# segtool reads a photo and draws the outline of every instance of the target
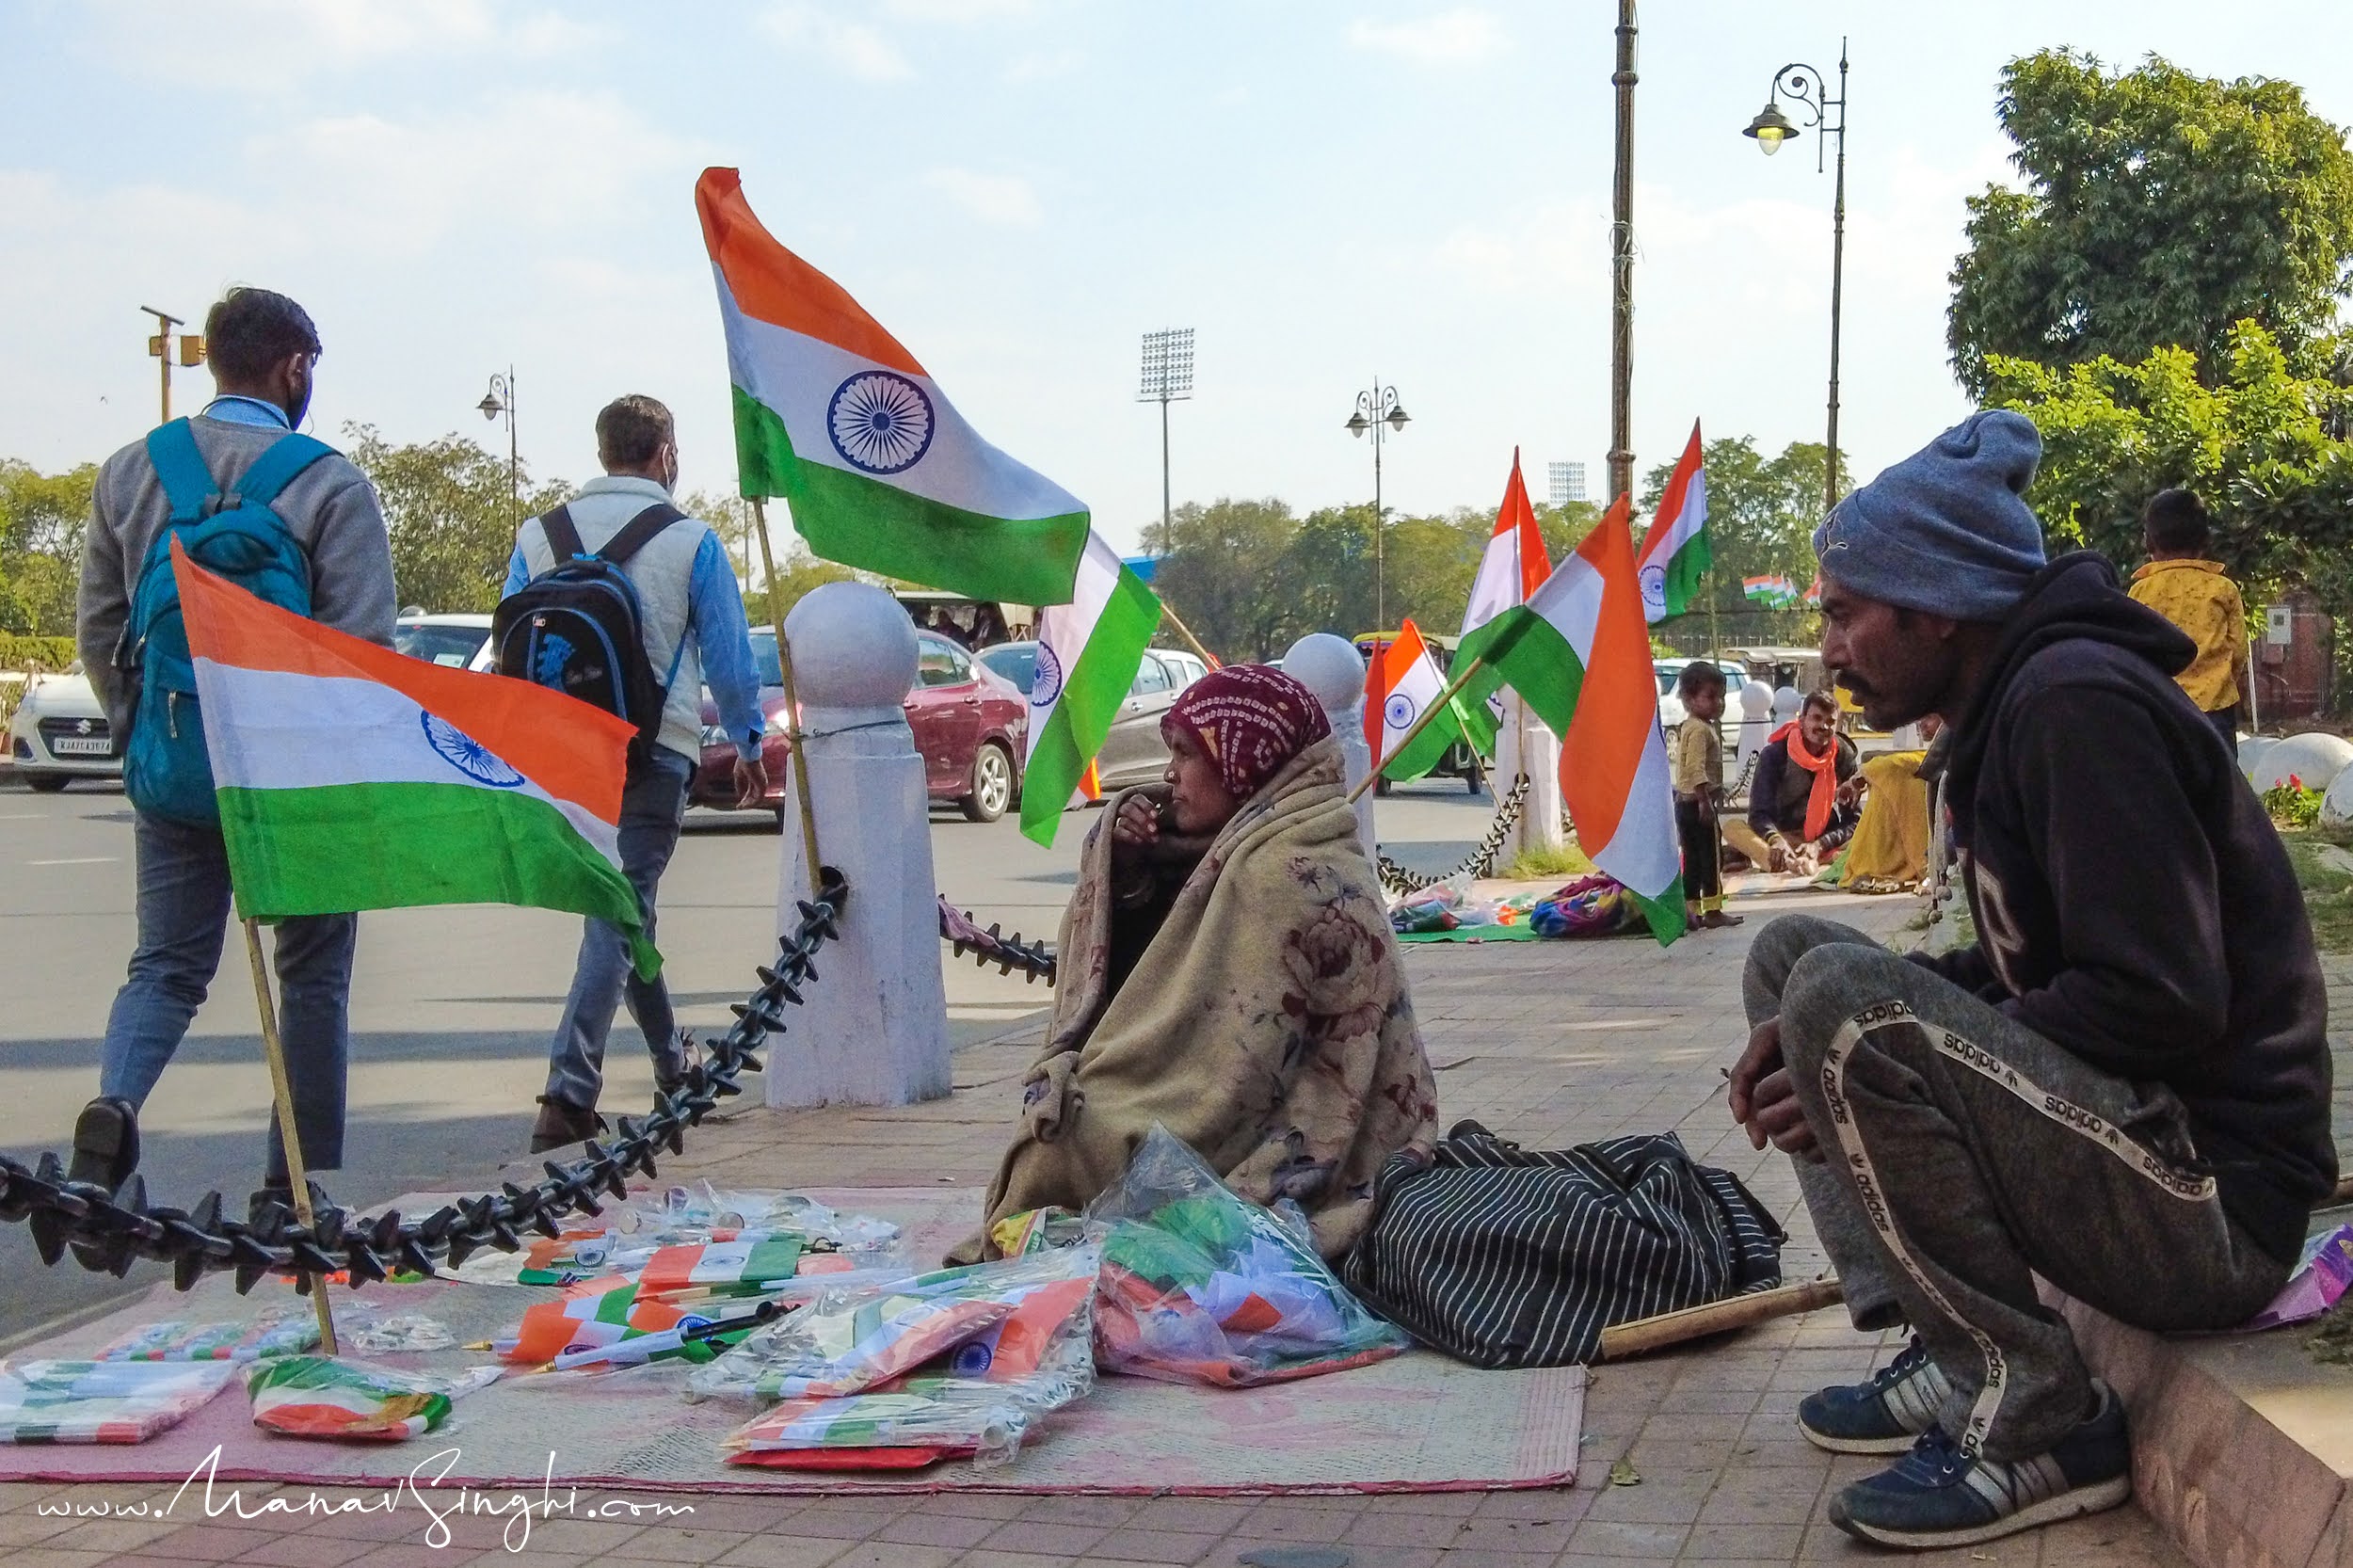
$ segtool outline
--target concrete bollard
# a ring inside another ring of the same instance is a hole
[[[1323,709],[1343,755],[1345,786],[1352,791],[1371,772],[1373,760],[1366,728],[1364,708],[1367,669],[1365,660],[1351,641],[1330,632],[1317,632],[1302,637],[1288,649],[1283,660],[1283,670],[1305,686]],[[1369,858],[1378,856],[1374,821],[1374,792],[1369,791],[1355,802],[1359,834]]]
[[[946,1096],[952,1085],[925,774],[902,707],[917,678],[918,645],[910,618],[886,592],[866,584],[823,584],[799,600],[787,618],[821,857],[844,873],[851,888],[840,941],[824,947],[802,1006],[792,1010],[789,1031],[772,1045],[764,1073],[768,1106],[800,1108],[830,1104],[894,1105]],[[778,931],[798,926],[795,904],[812,887],[795,808],[789,808],[782,839]]]
[[[1731,783],[1747,765],[1750,760],[1764,748],[1773,729],[1774,693],[1763,682],[1752,680],[1743,685],[1737,696],[1741,713],[1736,760],[1727,783]]]
[[[1507,689],[1503,695],[1504,717],[1497,730],[1495,766],[1489,780],[1499,808],[1518,776],[1524,773],[1529,781],[1520,815],[1498,857],[1499,866],[1507,865],[1521,854],[1559,851],[1565,842],[1560,778],[1561,744],[1543,721],[1526,711],[1524,700]]]

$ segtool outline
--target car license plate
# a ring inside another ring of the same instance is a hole
[[[104,736],[90,737],[59,737],[50,743],[50,749],[58,756],[88,756],[104,757],[113,755],[112,738]]]

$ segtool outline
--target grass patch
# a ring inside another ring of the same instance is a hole
[[[1590,874],[1597,869],[1572,840],[1557,849],[1523,850],[1502,868],[1500,876],[1515,880],[1534,880],[1554,877],[1573,877]]]
[[[2353,868],[2343,852],[2353,845],[2353,824],[2317,824],[2303,827],[2282,828],[2280,834],[2301,888],[2319,952],[2333,953],[2353,953]]]

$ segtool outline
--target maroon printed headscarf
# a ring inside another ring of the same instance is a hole
[[[1188,687],[1162,718],[1162,733],[1172,744],[1178,731],[1190,733],[1219,772],[1225,788],[1239,802],[1252,797],[1306,748],[1332,733],[1325,713],[1307,689],[1295,679],[1268,665],[1244,664],[1218,668]]]

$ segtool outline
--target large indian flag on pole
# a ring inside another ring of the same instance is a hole
[[[1520,605],[1550,575],[1550,564],[1522,474],[1519,450],[1515,447],[1506,491],[1476,576],[1461,631],[1465,640],[1506,610]]]
[[[1713,562],[1710,537],[1705,526],[1707,514],[1706,488],[1700,425],[1698,421],[1664,490],[1657,512],[1642,542],[1636,563],[1647,622],[1656,622],[1685,612],[1699,591],[1702,578]]]
[[[1449,748],[1459,740],[1491,750],[1495,734],[1485,706],[1445,697],[1446,682],[1415,622],[1406,616],[1396,638],[1381,649],[1369,680],[1366,717],[1368,739],[1376,759],[1375,770],[1395,782],[1425,776],[1442,761]],[[1444,698],[1451,710],[1416,729],[1424,711]]]
[[[1041,611],[1036,664],[1030,696],[1029,744],[1021,808],[1022,832],[1041,845],[1051,846],[1066,804],[1080,789],[1138,672],[1145,649],[1161,618],[1161,603],[1105,540],[1089,531],[1071,601]]]
[[[785,496],[795,525],[816,553],[831,561],[980,598],[1045,605],[1067,602],[1090,523],[1086,506],[1060,487],[988,444],[961,418],[919,361],[839,285],[772,238],[747,205],[737,170],[713,168],[699,178],[696,200],[716,281],[729,360],[740,486],[744,496]]]
[[[1663,944],[1683,933],[1685,907],[1671,775],[1658,718],[1657,683],[1635,568],[1627,501],[1622,495],[1600,523],[1521,607],[1499,616],[1483,657],[1562,741],[1560,772],[1562,796],[1581,847],[1596,866],[1628,888],[1641,904],[1654,934]]]
[[[585,703],[526,681],[435,665],[329,629],[267,603],[194,565],[175,539],[172,552],[236,904],[240,915],[262,920],[442,904],[498,903],[558,909],[603,919],[627,932],[637,971],[648,980],[660,970],[660,956],[644,936],[639,900],[618,866],[617,822],[632,725]]]

